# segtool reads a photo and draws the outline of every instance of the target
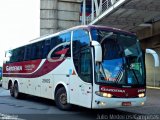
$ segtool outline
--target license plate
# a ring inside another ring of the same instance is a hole
[[[122,102],[122,106],[131,106],[131,102]]]

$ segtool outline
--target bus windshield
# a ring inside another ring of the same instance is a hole
[[[105,30],[103,30],[95,29],[91,31],[92,36],[92,40],[96,40],[97,41],[101,44],[102,48],[102,55],[103,61],[98,63],[96,63],[96,83],[109,84],[124,85],[128,86],[137,85],[143,85],[145,84],[144,65],[142,54],[139,43],[136,36],[134,35],[127,34],[122,32],[116,32]]]

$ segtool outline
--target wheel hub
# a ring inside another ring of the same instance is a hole
[[[67,95],[64,93],[60,95],[60,101],[63,105],[67,104]]]

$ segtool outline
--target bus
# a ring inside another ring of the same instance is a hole
[[[72,105],[80,106],[92,109],[99,109],[123,107],[134,106],[143,106],[146,99],[146,81],[144,57],[137,37],[135,34],[118,29],[104,26],[90,25],[81,25],[83,26],[78,26],[53,34],[41,37],[16,48],[6,51],[3,67],[3,80],[2,84],[3,88],[10,90],[10,95],[16,98],[21,98],[26,94],[54,100],[58,108],[64,110],[70,109]]]

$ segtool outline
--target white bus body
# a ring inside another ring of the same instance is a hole
[[[133,34],[116,29],[106,27],[96,26],[78,26],[65,31],[60,32],[52,35],[47,36],[34,40],[27,44],[6,52],[6,60],[3,66],[3,88],[10,89],[11,96],[18,98],[23,96],[23,94],[28,94],[41,97],[50,99],[55,100],[57,106],[61,109],[69,109],[72,104],[94,109],[112,108],[130,106],[140,106],[144,104],[146,98],[145,95],[146,90],[145,87],[145,74],[144,65],[142,61],[142,56],[136,55],[140,53],[132,52],[137,48],[141,54],[141,50],[135,46],[138,44],[134,41],[132,46],[129,41],[126,45],[122,44],[121,40],[129,40],[130,36],[136,37]],[[123,52],[124,57],[118,56],[117,51],[121,48],[122,45],[124,49]],[[113,71],[113,67],[118,67],[116,66],[120,67],[117,70]],[[110,47],[111,53],[107,52],[110,46],[107,45],[114,45]],[[128,65],[134,67],[132,68],[127,68]],[[128,57],[128,54],[132,54],[132,57]],[[103,37],[100,42],[101,35]],[[126,49],[127,44],[129,47]],[[96,37],[97,34],[100,37]],[[118,44],[120,47],[116,47]],[[123,61],[120,59],[125,59]]]

